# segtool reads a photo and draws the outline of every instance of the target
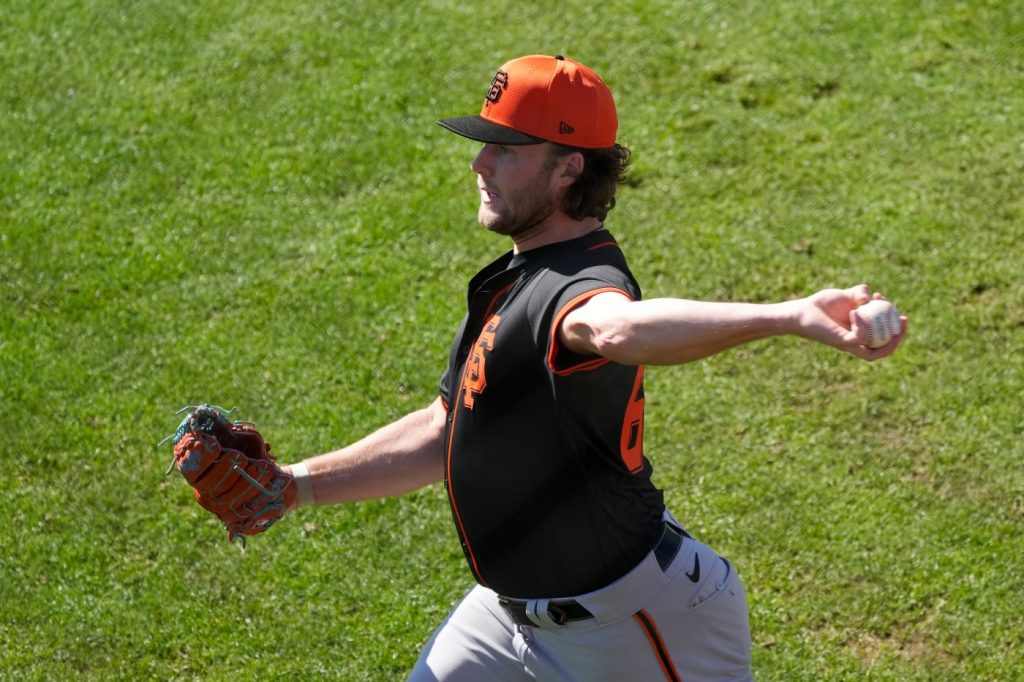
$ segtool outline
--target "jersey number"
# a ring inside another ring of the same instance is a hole
[[[643,385],[644,375],[644,366],[638,368],[629,401],[627,405],[621,433],[620,446],[620,452],[624,463],[631,473],[636,474],[641,472],[643,468],[643,438],[645,397]]]
[[[488,321],[475,344],[470,358],[468,359],[463,381],[463,403],[468,409],[473,409],[476,397],[482,394],[487,385],[485,364],[486,360],[484,351],[492,351],[494,347],[494,341],[497,327],[501,320],[500,315],[492,315]]]

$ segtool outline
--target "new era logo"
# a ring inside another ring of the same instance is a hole
[[[559,134],[570,134],[574,133],[574,128],[570,125],[564,121],[560,121],[559,126]]]

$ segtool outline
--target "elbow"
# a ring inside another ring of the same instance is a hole
[[[645,357],[639,345],[635,336],[630,334],[627,329],[619,325],[612,325],[596,333],[592,338],[592,342],[595,354],[622,365],[636,365],[645,364]]]

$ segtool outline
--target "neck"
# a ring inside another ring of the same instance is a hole
[[[602,222],[596,218],[592,217],[581,220],[576,220],[564,214],[560,213],[551,216],[547,220],[524,233],[513,236],[513,252],[517,254],[551,244],[575,239],[598,229],[602,226]]]

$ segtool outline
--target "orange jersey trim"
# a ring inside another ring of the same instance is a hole
[[[558,376],[565,376],[576,372],[594,370],[612,361],[601,356],[564,368],[558,368],[556,364],[558,355],[561,348],[558,338],[558,332],[565,317],[573,310],[579,307],[598,294],[613,292],[622,294],[632,301],[633,297],[627,292],[617,287],[605,287],[586,292],[572,299],[559,310],[551,326],[549,349],[547,361],[549,369]]]
[[[666,678],[670,682],[681,682],[682,678],[677,671],[662,637],[649,613],[642,609],[633,615],[633,619],[638,623],[646,636]]]

